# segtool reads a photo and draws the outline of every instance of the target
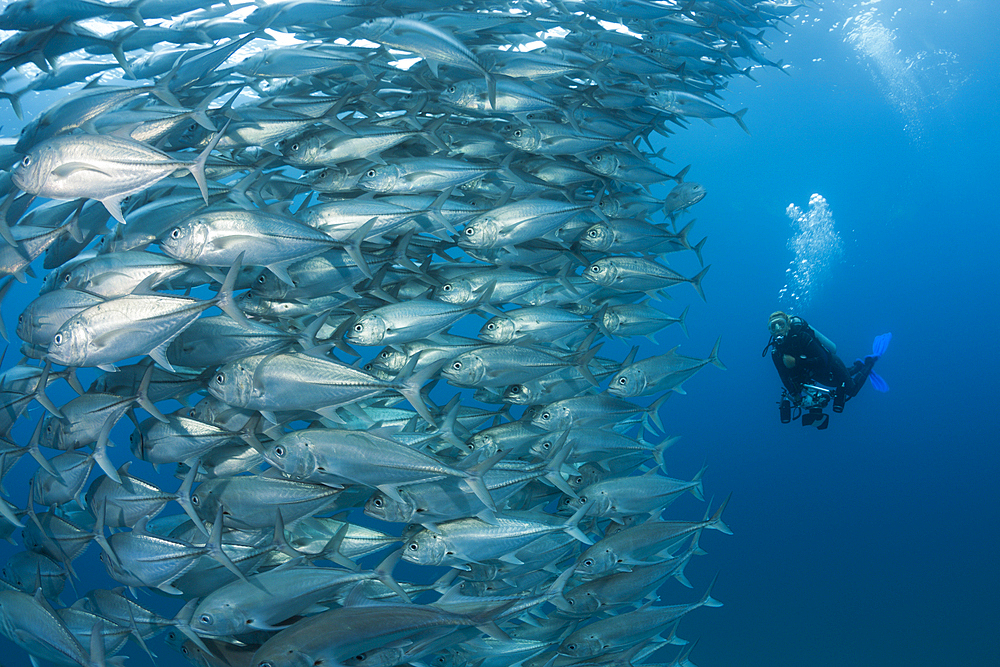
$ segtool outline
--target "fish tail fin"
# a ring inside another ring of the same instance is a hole
[[[205,651],[210,655],[214,655],[201,638],[201,637],[194,632],[190,625],[193,615],[199,601],[197,598],[189,601],[184,605],[174,618],[171,623],[180,632],[201,649]]]
[[[400,372],[401,381],[398,388],[399,393],[403,395],[412,406],[427,422],[436,428],[437,424],[427,406],[421,391],[424,383],[433,378],[444,364],[446,360],[440,360],[430,364],[415,373],[412,372],[423,353],[423,351],[411,358]]]
[[[578,525],[583,518],[594,504],[594,500],[590,499],[579,508],[576,511],[571,517],[564,522],[563,529],[566,533],[583,543],[587,545],[593,545],[594,541],[581,531]]]
[[[734,534],[722,520],[722,515],[731,497],[731,493],[706,523],[706,528],[714,529],[729,535]]]
[[[211,535],[202,520],[194,510],[194,506],[191,500],[191,492],[196,479],[200,461],[196,459],[190,461],[189,469],[183,480],[181,485],[174,496],[175,500],[195,526],[206,536]]]
[[[692,248],[698,258],[700,266],[704,266],[704,262],[702,254],[702,249],[704,245],[707,240],[707,237],[705,237]]]
[[[701,532],[699,529],[695,534],[688,549],[679,559],[681,562],[676,566],[671,575],[675,579],[687,588],[693,588],[693,585],[687,577],[684,570],[699,548],[697,544]]]
[[[709,357],[708,362],[723,370],[727,370],[727,367],[719,360],[718,355],[719,348],[721,341],[721,335],[717,340],[711,352]]]
[[[653,456],[655,461],[663,474],[666,474],[666,468],[664,455],[664,451],[673,445],[676,441],[680,440],[680,436],[672,436],[674,437],[667,438],[657,445],[653,451]]]
[[[752,136],[748,128],[744,122],[743,117],[748,110],[748,107],[741,110],[731,115],[738,124],[748,135]]]
[[[148,389],[155,366],[154,364],[149,364],[143,376],[135,398],[135,401],[152,416],[159,421],[165,423],[169,421],[149,398]]]
[[[691,493],[700,501],[704,501],[702,478],[704,473],[707,468],[707,463],[699,470],[691,481],[693,485],[690,489]]]
[[[708,588],[702,597],[695,606],[722,607],[723,603],[711,597],[711,592],[718,578],[718,573],[713,579]]]
[[[341,550],[341,546],[345,538],[350,527],[350,523],[344,522],[323,548],[321,552],[323,558],[327,559],[352,571],[358,571],[360,568],[356,563],[342,554]]]
[[[380,581],[407,602],[411,602],[410,598],[392,575],[392,571],[402,556],[402,549],[397,549],[391,553],[375,568],[374,572]]]
[[[583,351],[574,360],[577,369],[580,373],[589,383],[595,387],[600,385],[590,370],[589,365],[604,343],[600,343]],[[584,341],[583,345],[589,345],[593,339],[593,335],[597,333],[596,329],[588,339]]]
[[[702,299],[707,302],[706,297],[701,285],[703,278],[711,267],[711,265],[709,265],[689,280],[689,281]]]
[[[209,204],[207,182],[205,174],[205,167],[209,157],[225,134],[231,120],[227,120],[226,124],[223,127],[212,139],[196,160],[187,167],[189,171],[195,179],[206,204]]]
[[[662,433],[664,429],[662,421],[659,415],[659,410],[663,404],[673,393],[669,391],[664,393],[661,397],[652,403],[646,410],[646,414],[643,419],[643,423],[648,427],[647,421],[651,421],[657,428]]]
[[[45,419],[40,417],[27,446],[28,453],[39,463],[40,467],[50,474],[56,479],[62,481],[62,477],[51,464],[48,459],[45,458],[40,449],[39,444],[41,433]]]
[[[34,399],[39,403],[52,415],[61,420],[65,419],[62,413],[46,395],[45,390],[47,388],[49,377],[51,370],[51,362],[47,361],[36,383],[34,394]]]
[[[233,320],[245,327],[250,327],[249,323],[243,311],[239,309],[233,295],[236,280],[240,273],[245,252],[241,252],[234,261],[226,275],[214,300],[215,304]]]
[[[7,99],[10,103],[14,112],[19,120],[23,120],[23,113],[20,100],[20,95],[25,91],[20,91],[17,93],[0,93],[0,98]]]
[[[106,475],[117,483],[121,484],[121,479],[115,467],[110,460],[107,454],[107,445],[111,429],[118,421],[113,413],[106,418],[99,435],[93,451],[93,457],[95,461]]]
[[[569,434],[569,430],[564,430],[555,444],[554,449],[555,453],[549,462],[546,466],[546,472],[544,479],[557,488],[573,498],[578,498],[577,494],[563,477],[561,473],[562,467],[572,450],[572,446],[566,443]]]
[[[680,231],[676,233],[676,241],[682,245],[686,249],[691,250],[695,249],[691,246],[687,237],[696,220],[691,220],[688,224],[683,227]]]
[[[681,328],[686,337],[690,338],[686,323],[686,317],[688,313],[690,307],[688,304],[677,320],[677,322]]]
[[[480,500],[491,511],[496,511],[496,506],[482,477],[482,472],[475,471],[469,472],[463,477],[463,482]],[[503,457],[503,452],[498,452],[496,456]]]
[[[361,251],[361,244],[370,234],[372,228],[378,220],[378,216],[370,218],[367,222],[354,232],[350,236],[344,246],[345,251],[367,278],[372,278],[372,274],[370,268]]]
[[[248,584],[250,583],[244,573],[236,566],[228,555],[224,551],[222,547],[223,507],[220,502],[213,525],[210,537],[206,543],[205,547],[213,559],[232,573],[240,580]]]

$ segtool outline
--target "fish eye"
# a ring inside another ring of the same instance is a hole
[[[517,394],[521,391],[520,386],[521,385],[512,385],[509,390],[511,394]]]
[[[60,345],[63,341],[63,337],[62,334],[57,333],[54,337],[53,341],[56,345]]]
[[[449,284],[445,284],[442,288],[443,291],[447,292],[452,290],[452,286],[449,282]]]
[[[597,156],[596,154],[593,158],[594,161],[597,162],[601,161],[603,158],[599,153]]]
[[[366,659],[366,655],[364,654],[360,654],[354,657],[355,660],[361,662],[359,661],[363,661]]]
[[[30,156],[25,156],[22,161],[22,166],[26,167],[30,166],[31,162],[31,160]]]
[[[218,373],[215,377],[217,384],[221,385],[225,383],[225,374],[223,373]]]
[[[584,504],[587,502],[587,498],[585,496],[581,496],[579,497],[580,503]]]
[[[320,179],[324,179],[328,176],[328,171],[326,170],[322,170],[318,175],[319,180]]]
[[[467,236],[471,236],[475,234],[475,231],[473,227],[470,227],[466,228],[465,233]]]
[[[258,284],[262,284],[262,285],[266,283],[266,278],[263,274],[259,276],[258,275],[257,282]]]
[[[453,363],[452,368],[455,370],[459,370],[463,367],[461,362],[457,362]]]
[[[575,651],[577,647],[575,644],[571,644],[567,646],[567,650],[571,651]]]
[[[418,550],[418,545],[416,542],[412,542],[408,544],[408,549],[412,551],[414,551]]]
[[[283,457],[285,454],[285,450],[283,446],[279,445],[274,447],[273,452],[278,458]]]
[[[200,498],[196,495],[192,495],[191,497],[191,501],[192,505],[199,505],[200,503]]]
[[[546,441],[541,444],[543,449],[550,449],[552,445],[551,441]]]
[[[457,89],[456,86],[452,85],[453,86],[449,86],[447,90],[448,93],[455,93]]]
[[[474,444],[470,443],[467,443],[467,449],[470,451],[475,451],[476,448]]]
[[[359,332],[363,331],[364,327],[363,324],[359,323],[354,325],[354,331]]]
[[[595,230],[591,230],[588,234],[591,238],[597,237],[598,236],[598,232],[595,228]]]
[[[383,502],[381,498],[377,497],[373,499],[372,504],[377,508],[382,508],[384,503]]]
[[[295,143],[291,145],[291,151],[298,151],[299,149],[299,144],[297,143]]]
[[[520,138],[522,135],[522,131],[520,130],[515,130],[514,133],[513,133],[516,138]]]
[[[69,283],[71,280],[71,275],[72,274],[68,273],[64,275],[63,279],[65,283]]]
[[[587,559],[582,563],[587,567],[591,567],[595,564],[594,563],[593,559]]]
[[[202,614],[199,618],[199,622],[205,625],[211,625],[213,622],[212,616],[208,614]]]
[[[376,173],[377,173],[375,169],[369,169],[366,173],[366,175],[370,178],[376,177]]]
[[[19,315],[18,319],[18,323],[22,323],[24,319],[23,313],[22,315]]]
[[[618,382],[620,385],[624,385],[627,384],[627,378],[623,377],[618,378]]]
[[[572,598],[567,598],[567,600],[571,606],[575,604],[575,600]]]
[[[385,359],[389,358],[390,354],[386,351],[382,351],[379,356],[380,358]]]
[[[180,236],[180,232],[179,228],[175,228],[170,232],[170,237],[175,240],[179,238]]]
[[[591,272],[597,273],[601,272],[601,267],[597,265],[593,265],[591,268]]]

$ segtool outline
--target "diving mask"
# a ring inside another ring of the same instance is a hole
[[[778,337],[782,337],[788,334],[790,327],[789,319],[786,314],[780,311],[777,311],[770,316],[768,323],[769,332],[774,336]]]

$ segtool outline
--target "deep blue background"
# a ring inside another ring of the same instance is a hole
[[[725,517],[735,536],[706,535],[702,544],[711,553],[689,566],[695,592],[666,588],[667,603],[692,600],[717,571],[721,574],[713,594],[726,606],[694,612],[680,626],[681,637],[702,640],[691,658],[700,666],[1000,665],[1000,608],[997,416],[992,393],[998,369],[997,230],[995,167],[999,147],[996,102],[1000,94],[994,54],[1000,4],[992,0],[903,0],[861,8],[828,1],[824,10],[805,9],[766,55],[789,64],[789,77],[773,69],[755,69],[753,81],[733,81],[724,106],[732,110],[748,107],[749,137],[726,118],[710,125],[697,121],[664,143],[676,167],[693,164],[687,178],[706,185],[710,195],[693,209],[695,241],[706,234],[707,303],[694,302],[689,288],[675,288],[677,313],[690,300],[689,341],[675,327],[659,335],[663,350],[680,343],[684,354],[705,357],[720,334],[726,373],[710,367],[685,384],[689,394],[670,398],[662,413],[668,432],[684,436],[667,454],[671,476],[690,477],[707,458],[706,495],[734,494]],[[779,384],[769,359],[761,359],[767,315],[776,308],[791,254],[786,245],[792,232],[784,209],[792,202],[805,209],[812,193],[826,197],[845,251],[800,313],[836,342],[847,362],[868,352],[873,336],[892,330],[895,339],[877,369],[892,388],[886,395],[865,389],[824,432],[778,423]],[[844,19],[868,8],[894,35],[882,69],[845,39]],[[912,81],[906,114],[886,92],[886,80]],[[21,290],[3,305],[9,332],[27,293]],[[4,666],[29,664],[5,642]],[[698,269],[692,258],[677,258],[675,268],[689,276]],[[684,500],[675,513],[701,514],[702,507]],[[160,644],[158,665],[180,660]],[[950,79],[933,65],[945,59],[951,53]],[[923,52],[928,54],[908,71],[897,66]],[[18,480],[7,479],[8,490],[20,500]],[[149,660],[131,649],[133,665]],[[5,133],[17,124],[4,115]]]

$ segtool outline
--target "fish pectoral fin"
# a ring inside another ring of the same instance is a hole
[[[88,163],[75,161],[65,163],[50,171],[52,174],[61,178],[65,178],[81,171],[91,171],[105,176],[111,179],[112,175]]]
[[[522,565],[525,563],[512,554],[506,554],[497,558],[504,562],[509,563],[513,565]]]
[[[338,406],[329,406],[313,410],[318,414],[327,419],[337,424],[345,424],[346,422],[343,417],[339,413]]]
[[[152,350],[147,353],[155,362],[165,369],[171,372],[174,372],[174,368],[167,359],[166,352],[176,335],[175,335]]]
[[[116,195],[117,196],[110,197],[100,200],[101,202],[112,216],[116,220],[122,224],[127,224],[121,209],[121,202],[123,197]]]
[[[280,263],[272,264],[266,267],[281,281],[290,286],[295,287],[295,284],[289,275],[286,266],[292,262],[284,262]]]

